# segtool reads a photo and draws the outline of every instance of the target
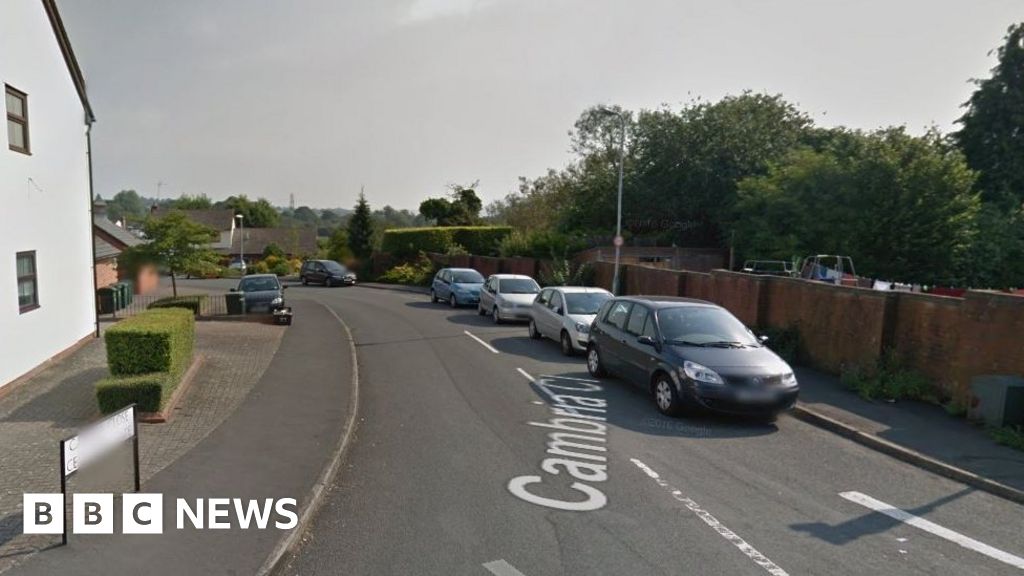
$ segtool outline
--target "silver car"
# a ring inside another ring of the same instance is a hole
[[[609,292],[600,288],[584,287],[553,287],[542,290],[531,307],[531,320],[529,326],[529,336],[534,339],[545,337],[559,341],[563,355],[570,356],[577,351],[585,351],[588,347],[590,327],[600,307],[614,296]]]
[[[490,315],[496,324],[509,320],[527,320],[531,318],[530,310],[533,302],[540,290],[539,284],[530,276],[511,274],[495,274],[488,277],[480,292],[480,298],[478,306],[478,315]]]

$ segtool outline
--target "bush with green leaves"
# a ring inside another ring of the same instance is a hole
[[[507,226],[454,226],[444,227],[409,228],[386,230],[381,239],[381,251],[401,259],[413,257],[420,252],[445,254],[455,244],[461,245],[469,254],[485,256],[496,255],[501,240],[512,233],[512,228]]]
[[[591,263],[576,264],[566,259],[552,261],[549,268],[544,268],[540,271],[538,281],[543,286],[593,286],[596,281],[596,271]]]
[[[503,257],[519,257],[564,259],[586,248],[586,243],[578,237],[547,230],[536,230],[524,231],[516,230],[504,237],[498,245],[498,254]]]
[[[937,402],[935,390],[929,380],[923,375],[905,366],[895,353],[890,350],[884,353],[874,367],[869,368],[853,365],[843,367],[840,377],[843,384],[848,388],[856,392],[863,398],[870,400],[880,399],[885,400],[922,400],[932,402]]]
[[[992,427],[987,430],[989,434],[998,444],[1010,447],[1019,450],[1024,451],[1024,426],[1016,425],[1018,426]]]
[[[425,254],[421,252],[415,261],[398,265],[391,268],[377,279],[382,282],[407,285],[424,286],[428,285],[435,274],[437,270],[436,266]]]
[[[191,362],[194,344],[194,314],[189,310],[176,307],[152,309],[128,318],[109,328],[104,335],[108,364],[111,375],[96,384],[97,401],[103,413],[109,413],[137,402],[141,411],[157,411],[170,396]],[[159,402],[155,401],[159,387]]]
[[[169,297],[160,299],[148,304],[147,309],[184,308],[192,311],[194,315],[199,316],[208,297],[206,295],[194,295],[190,296]]]

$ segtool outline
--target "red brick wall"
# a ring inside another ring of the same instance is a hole
[[[710,297],[714,302],[728,309],[748,326],[755,327],[762,324],[761,313],[761,303],[764,285],[765,277],[719,270],[715,270],[711,274],[713,288]]]
[[[499,268],[502,273],[527,275],[532,277],[536,277],[538,270],[538,265],[537,260],[530,258],[501,258]]]
[[[497,258],[477,256],[472,256],[468,266],[475,269],[485,277],[499,273],[501,266],[501,259]]]
[[[960,343],[960,330],[962,299],[958,298],[908,293],[892,293],[895,303],[890,340],[890,345],[902,360],[932,379],[944,395],[955,395],[957,386],[955,374],[951,367],[956,362]]]
[[[111,259],[102,261],[95,264],[96,287],[100,288],[108,286],[119,281],[116,263],[116,259]]]
[[[620,278],[620,283],[624,288],[624,293],[636,295],[649,295],[680,296],[683,291],[683,278],[678,272],[669,270],[643,266],[629,266],[623,282]]]
[[[1024,297],[992,292],[968,291],[960,306],[961,317],[958,330],[959,338],[958,354],[950,369],[955,376],[956,391],[965,399],[971,377],[984,374],[1005,374],[1024,375],[1024,345],[1021,340],[1024,333]]]

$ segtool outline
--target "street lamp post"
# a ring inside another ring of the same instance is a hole
[[[246,270],[246,265],[244,257],[244,215],[238,214],[234,217],[238,219],[240,228],[239,235],[240,233],[240,254],[241,268],[243,275]]]
[[[626,123],[626,115],[619,111],[606,108],[599,108],[598,111],[602,114],[615,116],[619,118],[621,125],[619,148],[618,182],[617,203],[616,236],[614,242],[614,271],[612,287],[612,292],[617,295],[619,294],[620,271],[620,260],[621,246],[623,241],[622,236],[622,208],[623,188],[624,170]]]

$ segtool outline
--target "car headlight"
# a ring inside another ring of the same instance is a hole
[[[695,381],[710,384],[724,384],[724,381],[718,373],[700,364],[689,361],[684,361],[682,371],[685,376]]]
[[[271,302],[272,305],[276,305],[283,304],[283,298],[281,297],[275,297]]]
[[[582,334],[588,334],[589,332],[590,325],[582,322],[576,322],[575,327],[576,331]]]
[[[781,380],[782,386],[787,387],[793,387],[797,386],[797,380],[795,374],[792,372],[783,375]]]

